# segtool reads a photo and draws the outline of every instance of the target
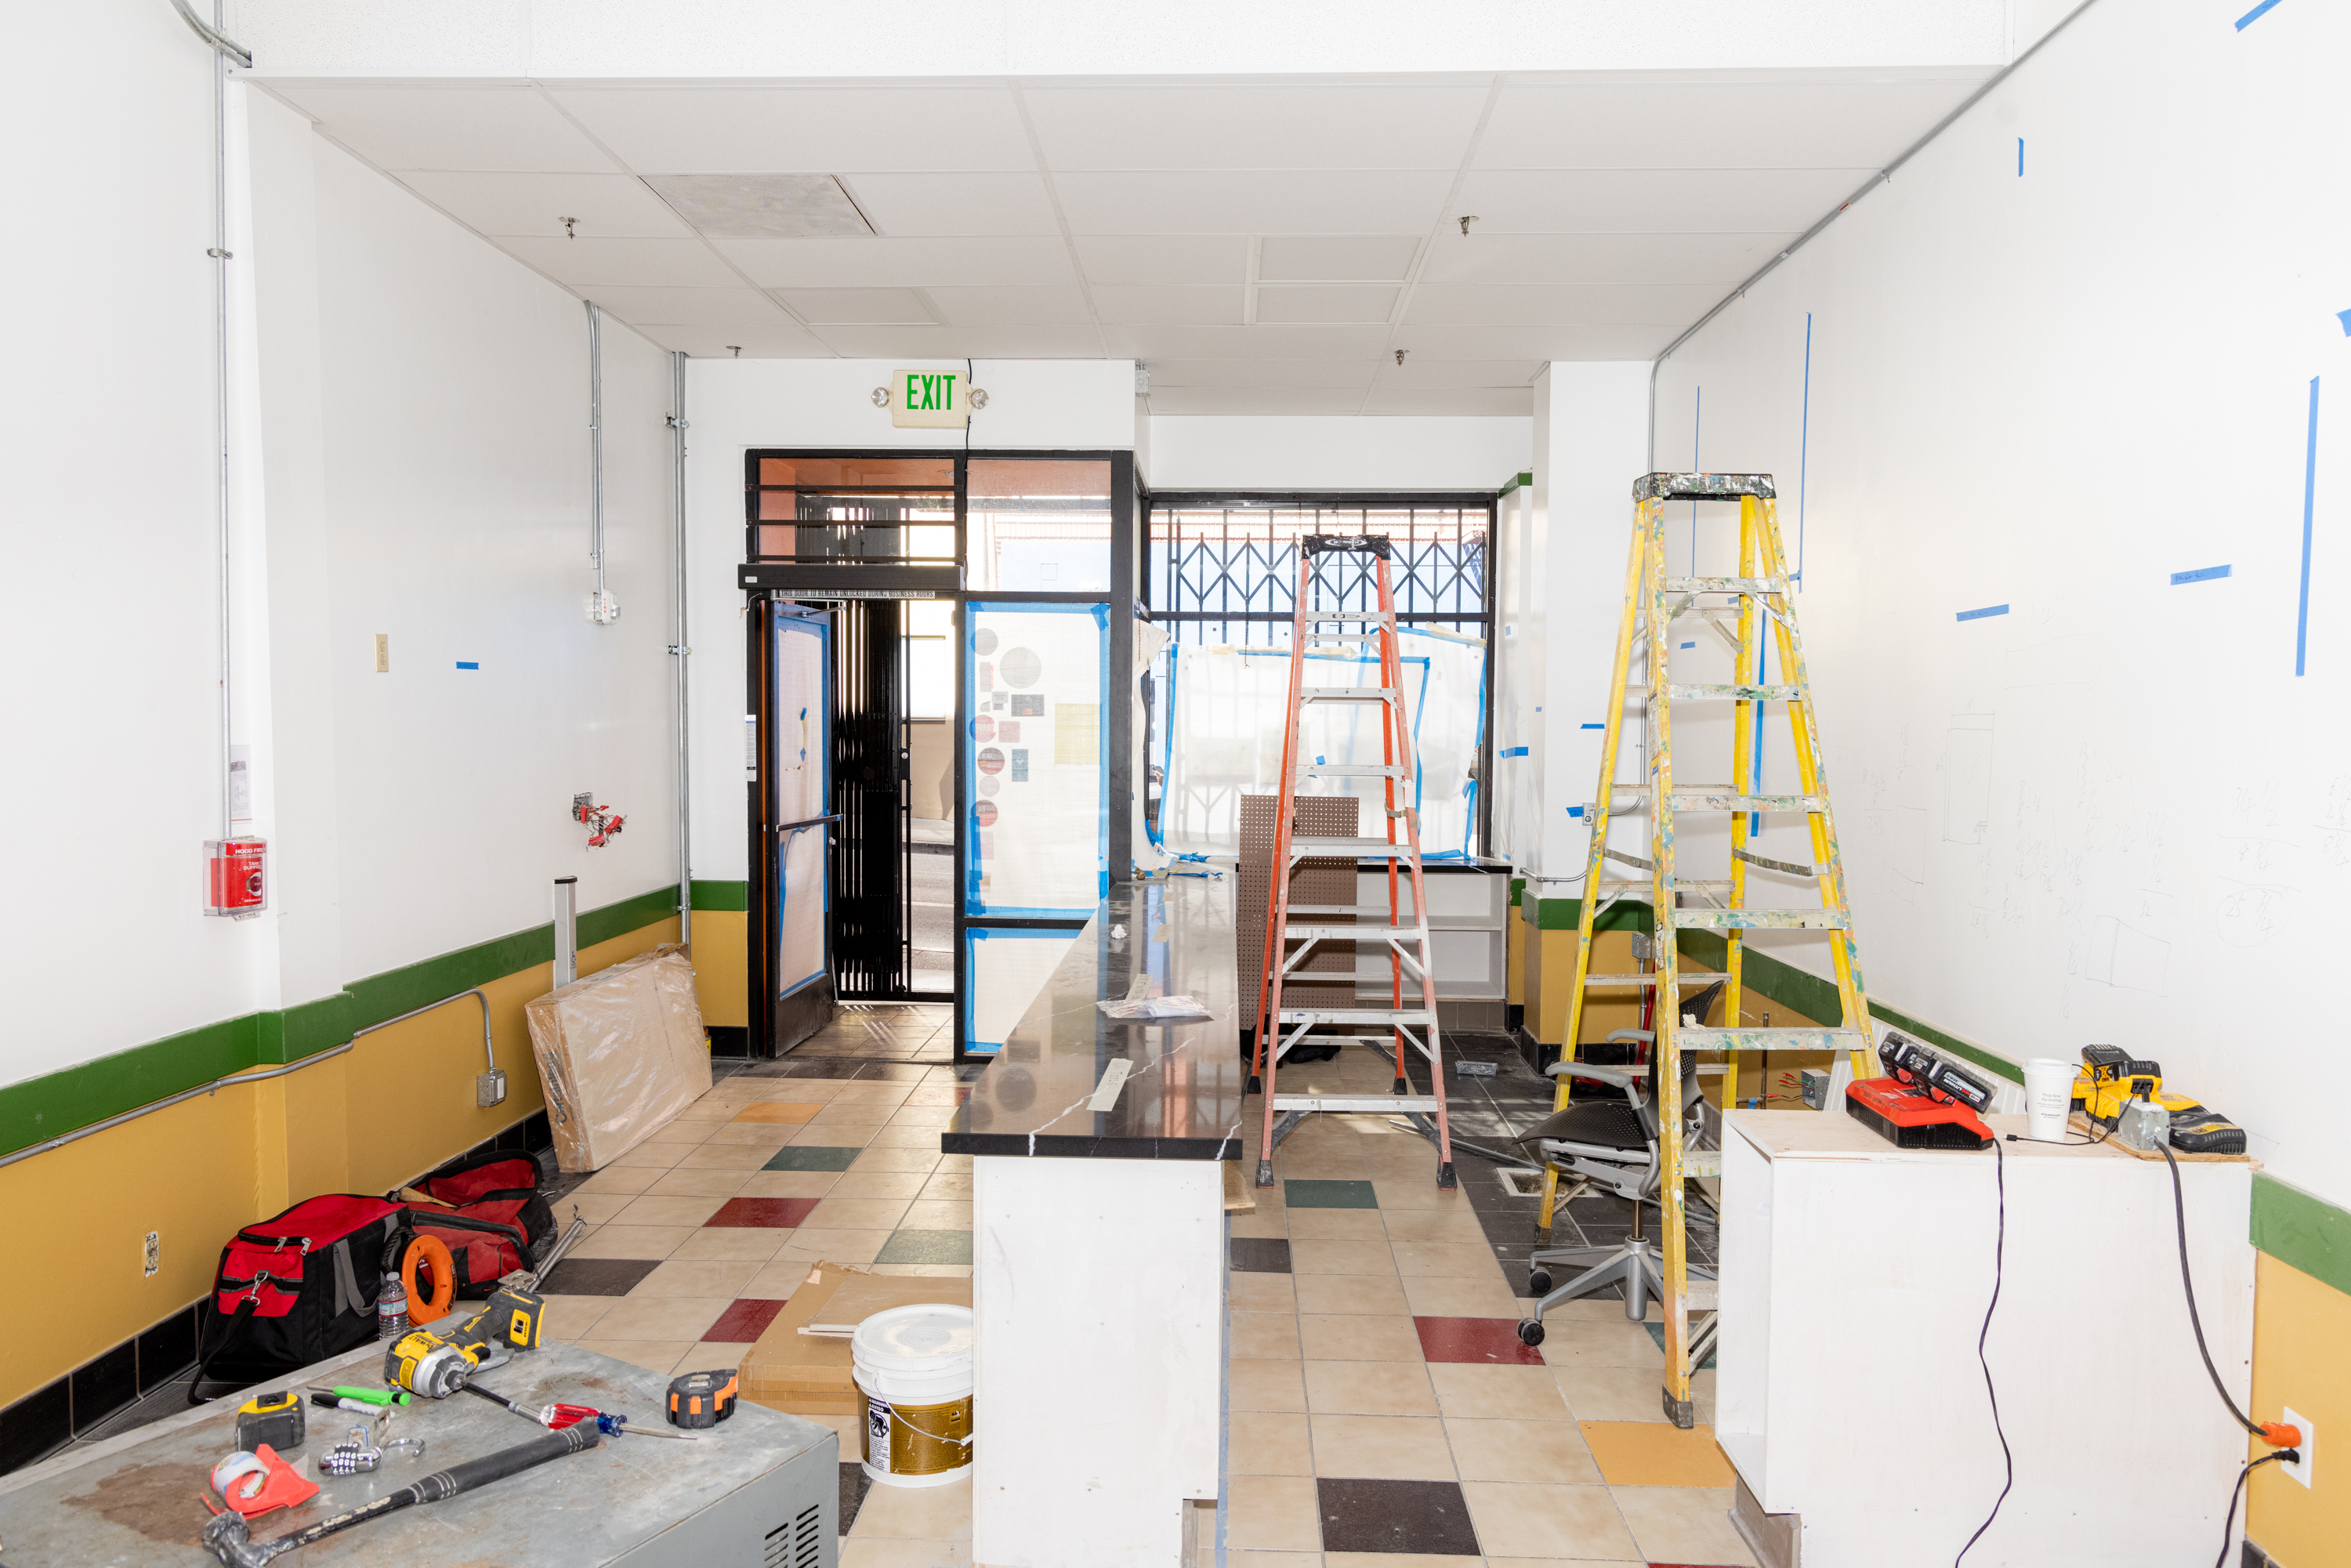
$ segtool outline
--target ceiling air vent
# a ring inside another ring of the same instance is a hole
[[[672,174],[645,176],[645,182],[694,228],[705,235],[736,237],[798,237],[825,235],[869,235],[875,231],[835,177],[806,174]]]

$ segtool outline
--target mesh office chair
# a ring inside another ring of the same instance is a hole
[[[1567,1074],[1604,1082],[1625,1091],[1626,1101],[1593,1098],[1574,1102],[1517,1140],[1538,1145],[1544,1160],[1632,1202],[1631,1232],[1623,1244],[1539,1249],[1531,1255],[1531,1288],[1539,1298],[1532,1315],[1519,1325],[1520,1338],[1531,1346],[1542,1343],[1544,1313],[1559,1303],[1612,1285],[1623,1285],[1627,1318],[1644,1322],[1649,1299],[1662,1296],[1665,1285],[1660,1255],[1642,1229],[1643,1203],[1657,1196],[1661,1172],[1658,1125],[1656,1113],[1657,1061],[1653,1050],[1646,1067],[1614,1067],[1563,1060],[1547,1070],[1553,1077]],[[1694,1060],[1685,1056],[1681,1071],[1685,1146],[1695,1143],[1704,1125]],[[1626,1030],[1611,1032],[1607,1040],[1653,1042],[1652,1031]],[[1580,1269],[1574,1276],[1553,1289],[1549,1263]],[[1713,1280],[1714,1272],[1692,1262],[1687,1270],[1692,1278]]]

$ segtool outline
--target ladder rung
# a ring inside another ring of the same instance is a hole
[[[1790,685],[1672,684],[1667,686],[1667,696],[1674,699],[1691,700],[1781,701],[1805,699],[1804,687]]]
[[[1370,1024],[1425,1026],[1434,1021],[1434,1015],[1424,1009],[1328,1009],[1282,1010],[1278,1016],[1278,1022],[1285,1024]],[[1311,982],[1313,976],[1301,977],[1301,983]]]
[[[1394,614],[1373,611],[1362,612],[1310,612],[1296,618],[1306,624],[1350,622],[1391,626],[1395,622]]]
[[[1292,940],[1372,940],[1407,939],[1424,942],[1428,940],[1427,934],[1418,926],[1387,925],[1301,926],[1293,925],[1285,926],[1284,937]]]
[[[1301,687],[1301,696],[1302,702],[1346,702],[1396,701],[1395,688],[1377,687]]]
[[[1300,771],[1306,776],[1345,778],[1391,778],[1405,781],[1410,778],[1409,770],[1400,765],[1339,764],[1308,764],[1301,766]]]
[[[1272,1099],[1274,1110],[1353,1113],[1385,1113],[1402,1111],[1437,1112],[1443,1109],[1443,1102],[1435,1096],[1381,1094],[1363,1095],[1277,1094]]]
[[[1369,633],[1351,634],[1310,634],[1303,640],[1307,646],[1330,645],[1341,645],[1347,646],[1359,645],[1370,640],[1373,634]]]
[[[1691,593],[1727,592],[1783,594],[1788,591],[1788,580],[1782,577],[1748,578],[1729,577],[1668,577],[1661,580],[1660,586],[1664,591]]]
[[[1658,977],[1655,973],[1634,974],[1586,975],[1585,981],[1586,986],[1638,986],[1653,988]],[[1725,973],[1684,971],[1677,975],[1677,982],[1687,985],[1708,984],[1718,981],[1727,981],[1729,976]]]
[[[1672,891],[1712,894],[1728,894],[1731,890],[1731,883],[1727,880],[1690,880],[1677,877],[1672,884]],[[1655,886],[1652,878],[1620,880],[1604,878],[1599,884],[1603,889],[1616,888],[1628,890],[1649,891]]]
[[[1291,856],[1344,854],[1377,858],[1397,857],[1411,858],[1417,854],[1411,843],[1392,843],[1384,839],[1352,838],[1300,838],[1292,840],[1290,850]]]
[[[1731,850],[1733,860],[1794,875],[1815,877],[1828,873],[1830,868],[1827,863],[1807,863],[1791,862],[1765,857],[1740,848]]]
[[[1698,909],[1677,909],[1669,912],[1671,924],[1677,928],[1724,929],[1846,929],[1851,925],[1850,913],[1840,910],[1761,909],[1713,910]]]
[[[1716,1028],[1680,1026],[1674,1032],[1683,1049],[1699,1051],[1754,1050],[1865,1051],[1870,1048],[1870,1033],[1864,1030],[1838,1029]]]

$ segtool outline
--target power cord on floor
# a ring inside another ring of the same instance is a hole
[[[2234,1517],[2238,1503],[2252,1471],[2262,1465],[2281,1461],[2299,1462],[2298,1449],[2287,1448],[2274,1451],[2244,1466],[2235,1484],[2224,1522],[2222,1545],[2214,1568],[2226,1568],[2230,1552],[2230,1540],[2233,1533]]]
[[[2002,1449],[2005,1472],[2003,1486],[1990,1513],[1954,1558],[1955,1568],[1993,1523],[2013,1484],[2013,1455],[2005,1438],[1998,1408],[1997,1395],[1986,1354],[1989,1329],[1999,1301],[2004,1276],[2005,1201],[2004,1180],[2004,1160],[1999,1141],[1994,1140],[1991,1145],[1994,1153],[1998,1199],[1994,1288],[1979,1334],[1979,1358],[1983,1373],[1998,1439]]]

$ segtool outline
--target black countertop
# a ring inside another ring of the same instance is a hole
[[[1232,880],[1228,876],[1117,884],[1078,936],[941,1137],[943,1152],[976,1155],[1143,1159],[1238,1160],[1246,1067],[1239,1058]],[[1201,1021],[1144,1025],[1113,1021],[1095,1003],[1139,995],[1192,995],[1213,1015]],[[1096,1113],[1090,1104],[1114,1058],[1133,1064],[1109,1109]],[[1139,977],[1153,983],[1138,993]]]

